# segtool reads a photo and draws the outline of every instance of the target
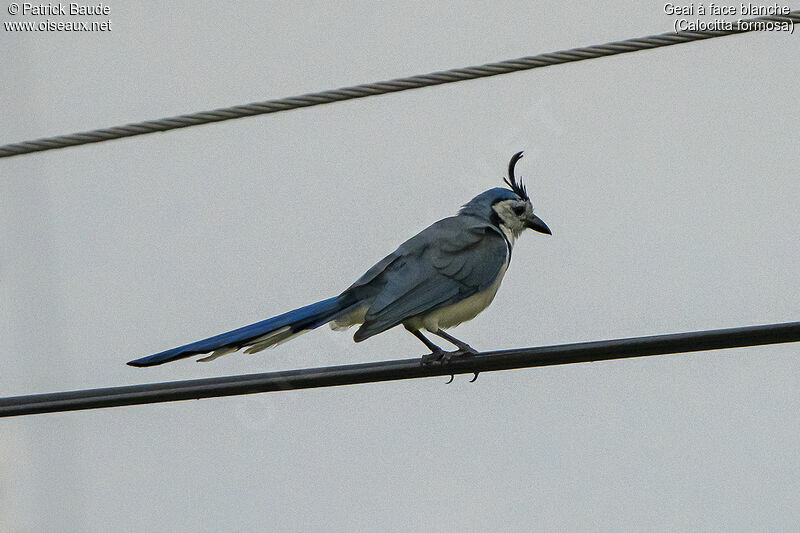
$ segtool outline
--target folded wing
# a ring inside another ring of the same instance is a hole
[[[364,322],[353,338],[360,341],[391,328],[411,318],[448,306],[488,289],[496,280],[507,261],[509,252],[505,239],[498,230],[485,222],[471,217],[459,216],[445,219],[433,225],[405,243],[370,270],[348,290],[371,292],[371,303],[366,312]]]

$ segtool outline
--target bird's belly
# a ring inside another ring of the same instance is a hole
[[[473,295],[461,301],[446,307],[440,308],[427,314],[419,316],[416,325],[429,331],[434,332],[440,329],[445,329],[456,326],[461,323],[473,319],[482,311],[491,304],[498,290],[506,270],[508,263],[506,263],[493,284],[484,291]]]

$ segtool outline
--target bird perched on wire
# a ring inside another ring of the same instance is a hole
[[[533,213],[533,206],[522,182],[515,177],[515,165],[523,155],[520,151],[511,158],[505,182],[510,188],[497,187],[483,192],[464,205],[456,215],[436,222],[402,244],[392,253],[376,264],[340,295],[219,335],[132,361],[127,364],[138,367],[152,366],[200,354],[211,354],[198,360],[205,362],[246,347],[245,353],[254,353],[279,344],[327,323],[334,329],[345,329],[354,325],[361,325],[353,336],[356,343],[401,324],[432,352],[422,357],[422,364],[478,353],[466,343],[448,334],[445,330],[472,319],[491,303],[508,268],[515,240],[526,228],[551,235],[547,225]],[[422,330],[443,338],[458,348],[448,353],[426,337]]]

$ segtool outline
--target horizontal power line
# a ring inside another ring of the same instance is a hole
[[[800,322],[785,323],[673,334],[486,352],[467,358],[455,359],[445,365],[422,366],[420,358],[349,365],[129,386],[0,398],[0,417],[174,401],[376,382],[576,363],[792,342],[800,341]]]
[[[0,146],[0,158],[35,152],[93,143],[252,116],[413,89],[487,77],[559,64],[644,50],[758,30],[753,21],[800,23],[800,10],[784,15],[759,17],[734,23],[732,29],[727,30],[674,32],[543,54],[498,62],[355,86],[286,98],[271,100],[195,113],[60,136],[45,138]]]

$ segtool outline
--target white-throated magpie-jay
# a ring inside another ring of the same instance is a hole
[[[245,353],[254,353],[287,341],[304,332],[328,323],[336,330],[360,324],[353,340],[359,342],[401,324],[429,348],[431,353],[423,357],[423,363],[476,352],[468,345],[443,331],[474,318],[492,302],[507,269],[515,240],[526,228],[550,235],[548,226],[533,213],[533,207],[523,184],[515,178],[514,167],[523,154],[519,152],[510,159],[506,182],[510,188],[493,188],[478,195],[462,207],[457,215],[438,221],[402,244],[392,253],[376,264],[352,285],[339,295],[245,327],[129,362],[134,367],[152,366],[200,354],[211,354],[199,360],[207,361],[246,347]],[[445,339],[459,348],[454,352],[446,352],[424,336],[423,329]]]

